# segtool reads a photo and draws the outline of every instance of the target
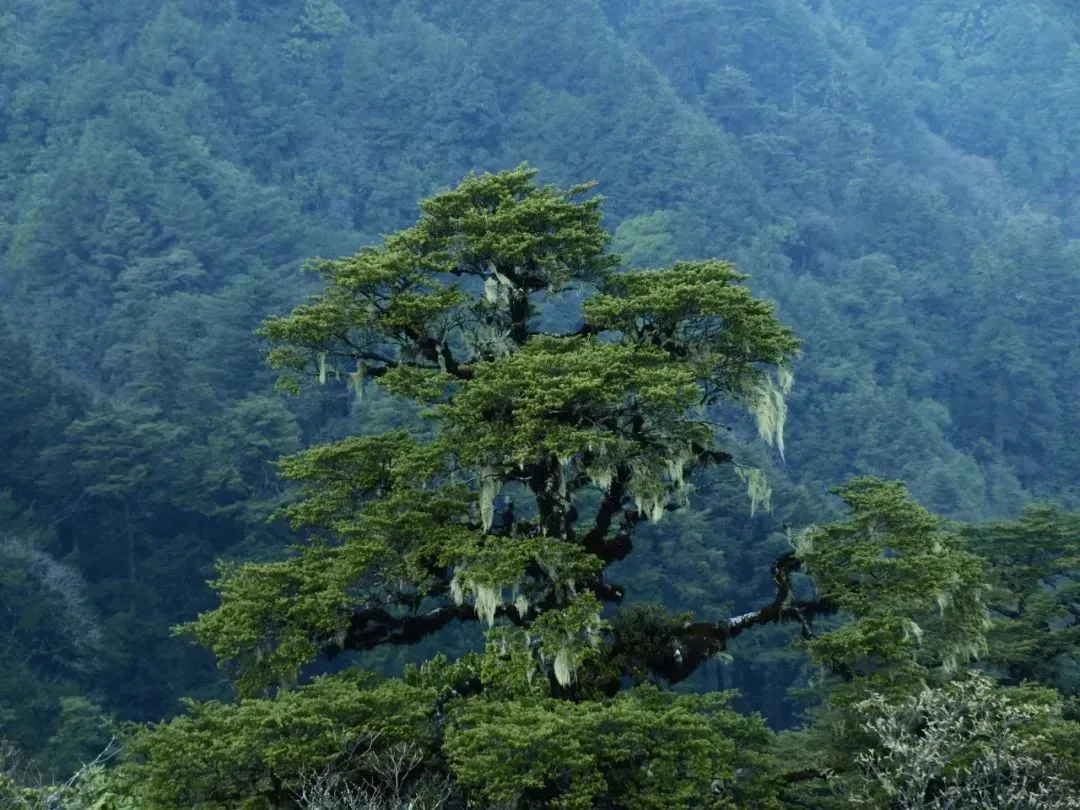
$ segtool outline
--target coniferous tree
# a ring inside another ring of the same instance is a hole
[[[297,390],[303,380],[351,385],[360,397],[369,381],[427,408],[424,425],[312,447],[282,461],[284,476],[301,483],[301,496],[284,512],[307,537],[286,560],[224,566],[216,583],[222,603],[188,627],[237,675],[240,704],[192,704],[189,714],[140,736],[133,749],[144,761],[124,772],[149,806],[247,807],[252,800],[283,808],[314,790],[372,784],[393,751],[408,751],[413,766],[394,783],[419,801],[448,786],[444,804],[465,801],[512,807],[779,807],[777,769],[767,755],[769,735],[759,719],[731,711],[725,694],[687,695],[659,688],[681,682],[736,637],[754,627],[788,621],[802,628],[813,658],[849,683],[833,707],[840,711],[896,673],[902,686],[934,667],[964,660],[981,642],[979,564],[896,486],[864,479],[841,492],[855,514],[849,522],[809,533],[770,565],[775,594],[755,611],[704,620],[641,603],[618,609],[624,590],[606,577],[608,566],[631,555],[636,529],[688,503],[696,471],[734,463],[758,507],[769,499],[765,475],[718,441],[711,410],[725,401],[751,410],[762,437],[783,453],[784,403],[798,342],[766,303],[752,298],[732,264],[720,261],[677,262],[669,269],[619,272],[589,187],[538,187],[525,169],[472,177],[423,203],[418,224],[348,258],[313,262],[327,288],[288,315],[264,325],[284,385]],[[453,660],[442,654],[396,681],[351,668],[292,689],[305,666],[319,658],[430,641],[449,625],[486,624],[486,648]],[[572,287],[586,290],[581,325],[570,333],[544,333],[534,317],[540,300]],[[798,598],[795,577],[806,561],[821,579],[818,597]],[[818,637],[813,621],[842,609],[857,621]]]

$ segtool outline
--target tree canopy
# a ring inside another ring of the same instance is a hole
[[[417,427],[348,438],[286,456],[280,472],[301,487],[283,513],[306,537],[285,560],[224,565],[215,584],[221,604],[185,627],[233,669],[242,698],[240,704],[191,704],[189,714],[142,734],[134,749],[146,758],[125,772],[150,806],[240,807],[255,799],[277,807],[306,794],[371,786],[377,762],[399,749],[411,763],[397,788],[419,800],[515,807],[779,807],[784,784],[799,780],[772,758],[770,736],[759,718],[734,712],[725,693],[695,696],[669,691],[744,632],[779,622],[799,626],[804,649],[829,673],[831,712],[846,713],[873,695],[911,696],[927,681],[943,683],[987,645],[982,562],[941,521],[912,503],[901,485],[860,478],[838,491],[851,513],[845,521],[806,530],[759,576],[771,579],[775,595],[755,610],[728,616],[696,617],[640,603],[620,607],[626,589],[608,577],[608,567],[632,554],[636,532],[689,503],[696,474],[720,464],[744,469],[750,498],[760,501],[766,481],[716,425],[717,408],[736,403],[755,417],[761,438],[782,451],[785,405],[799,343],[729,262],[679,261],[668,268],[620,272],[588,185],[562,189],[536,185],[534,169],[473,176],[423,203],[417,224],[347,258],[311,262],[326,287],[288,315],[269,319],[263,328],[284,385],[380,386],[425,408]],[[296,685],[318,660],[393,645],[419,645],[457,623],[484,625],[484,649],[437,655],[399,680],[378,678],[352,667]],[[538,313],[545,297],[581,291],[581,323],[573,332],[547,332]],[[827,745],[838,767],[852,766],[843,737]]]
[[[413,643],[457,620],[507,618],[517,632],[513,640],[558,690],[574,690],[582,668],[605,670],[596,649],[603,635],[602,605],[622,598],[622,588],[605,580],[604,568],[630,554],[635,527],[685,503],[694,471],[733,458],[716,444],[708,409],[724,399],[738,402],[757,415],[762,434],[782,448],[784,402],[798,341],[763,302],[754,300],[729,262],[681,262],[666,270],[613,273],[619,257],[607,253],[597,198],[579,200],[589,187],[536,187],[530,168],[514,171],[470,177],[455,189],[423,202],[418,223],[347,259],[314,262],[327,288],[288,316],[269,320],[263,330],[274,345],[269,362],[286,370],[285,381],[346,379],[360,392],[366,379],[427,406],[426,435],[401,431],[318,446],[285,460],[281,472],[302,485],[302,499],[285,509],[294,527],[315,532],[294,557],[270,567],[250,563],[222,572],[222,606],[194,624],[198,637],[224,659],[239,659],[244,685],[265,687],[289,679],[318,651],[364,650],[385,643]],[[726,628],[705,641],[703,626],[691,625],[660,644],[646,666],[676,682],[725,642]],[[572,285],[591,289],[582,306],[583,323],[574,333],[544,334],[536,321],[537,298],[564,293]],[[593,675],[609,682],[601,691],[611,691],[623,671]]]

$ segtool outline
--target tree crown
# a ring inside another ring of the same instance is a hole
[[[534,184],[535,170],[524,168],[471,178],[423,203],[417,224],[347,258],[311,262],[326,288],[288,315],[269,319],[263,329],[284,385],[296,389],[302,381],[346,380],[360,392],[367,381],[430,407],[423,427],[374,437],[356,437],[303,451],[281,462],[283,475],[301,484],[301,499],[283,511],[295,526],[313,530],[312,539],[281,563],[227,566],[217,581],[223,603],[194,624],[195,632],[222,658],[240,663],[242,688],[252,690],[289,680],[318,653],[416,641],[458,619],[507,620],[519,630],[555,689],[568,689],[602,642],[602,604],[618,600],[622,589],[604,582],[604,568],[629,554],[634,527],[686,502],[691,474],[705,466],[732,460],[732,449],[719,446],[707,409],[723,400],[741,403],[755,415],[762,436],[782,449],[784,401],[799,343],[767,303],[754,299],[742,283],[748,278],[724,260],[682,261],[667,269],[615,273],[620,258],[608,253],[598,197],[586,198],[588,184],[564,190]],[[572,286],[584,296],[579,328],[556,333],[542,331],[538,305]],[[677,644],[660,656],[681,656]]]

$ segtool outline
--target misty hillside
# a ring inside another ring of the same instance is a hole
[[[646,532],[639,555],[620,564],[634,598],[661,600],[673,610],[739,610],[772,591],[753,574],[785,547],[784,527],[828,521],[841,509],[828,490],[858,475],[904,480],[914,499],[942,518],[972,522],[1016,517],[1030,503],[1080,504],[1080,54],[1080,11],[1059,2],[719,0],[260,0],[11,0],[0,9],[0,556],[0,606],[16,619],[0,654],[0,732],[50,769],[64,771],[93,756],[115,720],[154,721],[179,711],[179,697],[216,698],[231,694],[211,655],[168,629],[214,607],[214,560],[275,560],[296,537],[272,512],[291,497],[273,462],[315,443],[412,424],[417,414],[374,390],[360,402],[346,386],[326,386],[293,398],[276,393],[259,325],[320,289],[304,261],[347,255],[415,222],[419,202],[475,173],[536,166],[541,183],[563,186],[595,180],[613,247],[629,268],[660,268],[680,259],[729,258],[803,343],[789,400],[785,456],[756,447],[753,422],[733,413],[727,425],[772,481],[772,512],[751,514],[743,483],[732,473],[709,474],[695,507]],[[695,689],[740,687],[743,709],[762,711],[776,728],[796,725],[800,704],[786,694],[814,670],[780,643],[794,634],[774,627],[692,683]],[[368,653],[369,665],[394,673],[405,655],[397,649]],[[573,297],[545,317],[574,329]]]

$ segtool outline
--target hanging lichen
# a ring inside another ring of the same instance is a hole
[[[560,686],[567,687],[573,682],[576,676],[575,668],[573,665],[573,658],[569,648],[565,647],[559,649],[555,657],[553,667],[556,679]]]
[[[637,511],[653,522],[658,522],[664,515],[668,498],[668,493],[661,483],[657,474],[644,463],[631,463],[631,491]]]
[[[614,481],[615,470],[606,466],[597,465],[586,468],[586,473],[592,483],[599,488],[606,494]]]
[[[784,431],[787,413],[786,394],[790,392],[793,385],[793,375],[789,368],[781,366],[778,372],[778,378],[775,382],[769,374],[762,374],[745,399],[747,407],[755,418],[759,434],[763,440],[777,448],[782,460],[784,459]]]
[[[665,460],[666,471],[676,495],[680,500],[684,497],[687,487],[685,475],[686,466],[694,461],[695,455],[689,447],[679,450],[672,450],[670,457]]]
[[[337,647],[343,649],[347,638],[347,628],[339,628],[334,635],[334,642]]]
[[[541,663],[546,663],[553,650],[552,670],[557,682],[564,687],[574,682],[579,669],[595,652],[601,644],[602,631],[604,624],[599,615],[599,603],[590,595],[570,607],[560,616],[544,615],[553,626],[540,628],[542,640],[539,652]],[[542,617],[536,624],[541,625],[546,621]]]
[[[591,482],[605,493],[609,490],[614,479],[616,471],[615,467],[608,459],[607,449],[602,445],[590,442],[588,446],[588,450],[593,459],[585,471]]]
[[[465,592],[463,584],[464,567],[458,567],[455,571],[450,583],[449,589],[451,597],[455,604],[459,606],[463,604],[465,600]]]
[[[514,600],[514,605],[520,617],[525,617],[529,611],[530,605],[528,599],[522,594],[518,594]]]
[[[512,292],[514,288],[513,282],[509,278],[498,271],[493,263],[489,263],[487,268],[491,275],[485,279],[485,299],[491,305],[505,309],[509,307]]]
[[[497,610],[501,604],[501,589],[481,584],[474,584],[475,596],[475,607],[478,617],[489,626],[493,624]]]
[[[635,494],[635,506],[639,512],[647,516],[648,519],[653,522],[659,522],[665,514],[666,498],[653,493]]]
[[[794,376],[790,367],[786,365],[779,365],[777,372],[777,383],[780,391],[785,396],[790,393],[794,383]]]
[[[463,564],[456,567],[449,585],[449,595],[456,605],[464,605],[470,594],[478,618],[492,627],[499,608],[505,603],[503,597],[505,590],[511,589],[513,604],[522,616],[529,610],[529,602],[521,593],[521,581],[501,584],[491,584],[491,581],[481,582],[469,574],[469,568]]]
[[[542,557],[536,557],[536,563],[541,570],[553,585],[558,585],[560,578],[557,566],[547,559]]]
[[[572,457],[560,458],[558,465],[554,468],[555,488],[561,500],[565,501],[567,497],[567,489],[566,472],[572,462]]]
[[[758,506],[762,506],[767,511],[771,511],[771,498],[772,490],[764,473],[760,468],[736,466],[736,471],[739,477],[747,486],[748,493],[751,503],[751,518],[755,515]]]
[[[665,499],[663,495],[663,491],[651,470],[646,465],[639,463],[631,463],[631,470],[630,489],[637,511],[648,519],[657,522],[663,515]]]
[[[493,306],[500,307],[505,309],[509,306],[510,294],[510,284],[504,277],[496,273],[496,275],[485,279],[485,298],[487,302]]]
[[[494,515],[494,503],[502,487],[502,481],[495,469],[489,467],[482,470],[479,497],[479,501],[482,529],[485,533],[489,531],[493,523]]]
[[[478,325],[473,331],[465,336],[466,346],[484,358],[493,359],[508,356],[513,353],[517,346],[513,340],[510,330],[491,325]]]
[[[915,640],[916,645],[921,645],[923,636],[923,630],[917,623],[910,619],[907,619],[904,624],[903,634],[903,638],[906,642],[911,639]]]
[[[347,375],[356,397],[357,402],[361,402],[363,397],[363,388],[367,371],[366,366],[359,358],[356,362],[356,370]]]
[[[682,458],[672,458],[665,461],[668,476],[676,488],[682,488],[684,481],[684,464]]]

